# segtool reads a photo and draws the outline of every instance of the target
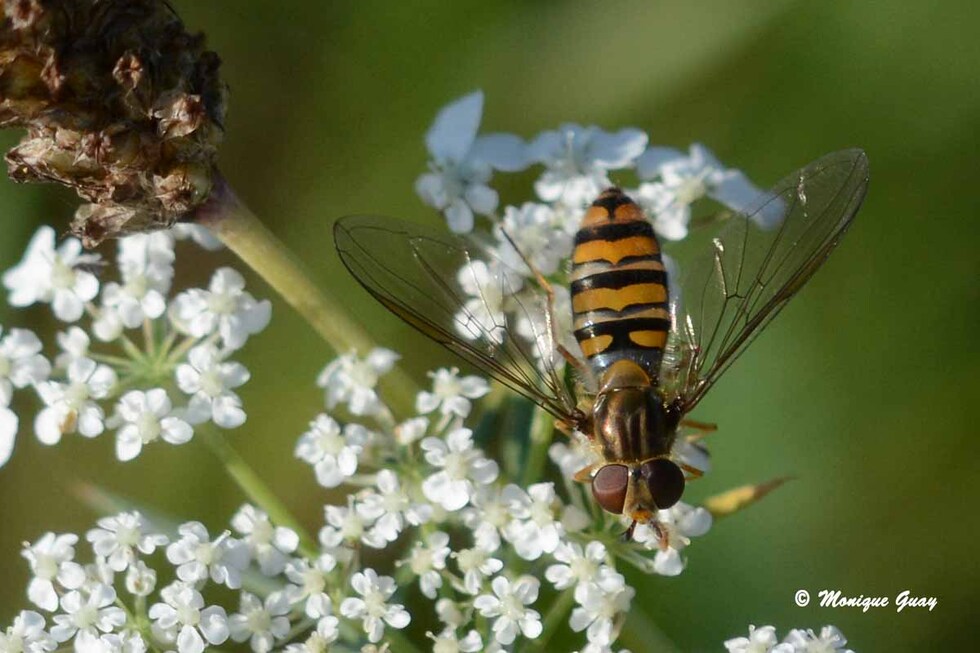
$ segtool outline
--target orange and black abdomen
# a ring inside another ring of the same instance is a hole
[[[640,365],[653,380],[657,378],[670,323],[666,274],[657,240],[651,225],[639,207],[616,187],[603,192],[588,210],[576,235],[571,278],[571,292],[575,335],[594,372],[599,376],[616,360],[629,359]]]

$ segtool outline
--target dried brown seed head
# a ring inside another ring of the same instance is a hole
[[[218,75],[220,58],[205,48],[203,35],[191,35],[164,0],[2,0],[4,10],[0,36],[0,126],[24,126],[28,131],[20,143],[6,154],[8,173],[16,182],[43,181],[67,184],[88,202],[78,209],[71,228],[90,247],[107,238],[168,227],[206,200],[213,182],[215,160],[225,114],[226,88]]]

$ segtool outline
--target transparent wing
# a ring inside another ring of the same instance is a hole
[[[553,355],[554,346],[540,319],[544,294],[516,268],[500,259],[492,249],[470,237],[438,231],[392,218],[376,216],[346,216],[334,226],[335,245],[343,263],[362,286],[393,313],[429,337],[565,421],[574,424],[578,418],[574,399],[566,384],[561,366]],[[517,334],[516,322],[521,322],[525,333]]]
[[[679,402],[683,413],[689,412],[753,339],[809,279],[829,255],[853,219],[865,196],[869,175],[866,153],[854,149],[828,154],[785,178],[772,189],[760,196],[746,211],[728,216],[700,258],[681,264],[678,298],[673,300],[673,327],[663,368],[665,391]]]

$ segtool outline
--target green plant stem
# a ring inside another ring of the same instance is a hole
[[[314,283],[294,255],[240,200],[220,173],[215,172],[215,187],[209,199],[194,213],[194,221],[208,228],[247,265],[260,276],[294,308],[336,353],[345,353],[350,350],[356,350],[363,355],[374,347],[375,343],[360,326],[347,315],[346,308],[342,302]],[[400,409],[411,410],[417,388],[405,372],[397,367],[389,374],[390,390],[386,393]]]
[[[210,428],[205,428],[200,431],[205,442],[222,463],[229,474],[251,501],[268,514],[274,524],[292,529],[299,535],[301,552],[312,559],[317,556],[317,547],[314,541],[299,522],[293,516],[288,509],[237,452],[230,445],[221,434]]]
[[[569,588],[556,597],[556,599],[544,617],[542,634],[530,642],[526,650],[529,652],[534,651],[548,650],[547,645],[552,637],[565,621],[566,617],[571,610],[574,603],[574,588]],[[645,649],[633,649],[637,650],[647,650]]]
[[[388,641],[391,645],[391,649],[392,653],[421,653],[422,649],[413,644],[405,634],[400,631],[390,627],[386,627],[385,632],[384,639]]]
[[[661,653],[679,653],[680,649],[656,624],[654,619],[644,612],[638,601],[633,600],[627,620],[623,627],[620,638],[618,642],[629,649],[635,651],[657,651]]]
[[[554,417],[538,405],[534,411],[529,431],[529,453],[521,477],[521,487],[526,487],[530,484],[541,480],[544,466],[547,456],[547,451],[553,439],[554,427]]]

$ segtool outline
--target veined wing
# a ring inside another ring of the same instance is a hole
[[[746,211],[727,216],[707,251],[692,262],[680,261],[680,296],[672,308],[673,327],[663,370],[665,389],[685,413],[690,411],[753,339],[809,279],[829,255],[851,223],[865,196],[869,177],[867,156],[862,150],[854,149],[829,154],[794,172],[758,198]]]
[[[534,282],[503,260],[488,246],[470,237],[439,231],[392,218],[377,216],[347,216],[336,223],[334,229],[335,245],[344,265],[364,288],[393,313],[429,337],[565,421],[574,424],[578,414],[563,375],[554,360],[550,333],[532,333],[530,338],[517,333],[516,324],[507,317],[523,318],[525,328],[541,329],[540,313],[542,304],[537,294],[528,295]]]

